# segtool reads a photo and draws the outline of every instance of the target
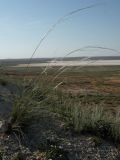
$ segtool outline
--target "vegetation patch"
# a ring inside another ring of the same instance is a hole
[[[7,85],[7,81],[1,78],[0,79],[0,85],[5,86]]]
[[[67,153],[64,151],[62,151],[64,150],[56,146],[50,146],[49,150],[46,152],[46,157],[47,159],[58,160],[68,160]]]
[[[30,127],[31,131],[36,131],[33,133],[40,137],[44,138],[39,142],[40,144],[38,149],[42,151],[42,147],[44,148],[46,153],[46,157],[49,159],[61,160],[66,158],[67,154],[64,150],[60,148],[56,145],[50,145],[47,149],[46,144],[47,137],[57,134],[57,127],[64,125],[63,126],[62,131],[60,136],[64,138],[67,134],[70,135],[84,135],[89,134],[93,136],[92,141],[95,147],[99,147],[101,144],[101,138],[112,141],[116,143],[120,143],[120,121],[119,104],[118,106],[119,100],[119,94],[105,94],[96,92],[88,93],[87,92],[74,94],[75,93],[63,91],[64,85],[67,85],[67,81],[61,86],[55,87],[60,83],[61,79],[54,81],[56,82],[50,81],[52,78],[48,76],[44,77],[44,76],[36,79],[36,75],[31,81],[29,78],[18,80],[20,92],[13,92],[14,102],[12,110],[10,117],[6,122],[8,128],[7,131],[7,135],[12,133],[21,139],[20,135],[29,134],[26,130]],[[17,78],[12,77],[14,82],[17,82]],[[58,123],[59,120],[65,123]],[[72,73],[69,71],[70,77],[73,73]],[[115,108],[110,105],[114,104]],[[82,85],[89,85],[86,83]],[[79,73],[74,73],[75,74],[74,76]],[[40,127],[39,129],[36,127]],[[50,131],[54,131],[54,133]]]
[[[0,160],[4,160],[3,159],[4,152],[3,149],[0,149]]]

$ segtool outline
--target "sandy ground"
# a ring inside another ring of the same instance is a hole
[[[97,61],[93,60],[95,61],[89,60],[85,61],[53,61],[46,63],[32,63],[28,66],[34,67],[47,66],[101,66],[106,65],[104,66],[114,65],[112,66],[116,65],[120,65],[120,60],[95,60]],[[13,67],[25,67],[29,65],[27,64],[19,64],[16,66]]]

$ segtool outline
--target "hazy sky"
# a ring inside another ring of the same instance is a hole
[[[34,57],[47,57],[64,56],[68,52],[75,49],[89,45],[108,47],[120,50],[120,0],[0,0],[0,58],[23,58],[30,57],[35,48],[39,41],[46,32],[60,17],[73,10],[84,7],[94,4],[103,2],[103,3],[93,8],[86,10],[80,12],[75,14],[70,17],[65,21],[57,26],[54,31],[50,34],[37,51]],[[114,55],[115,53],[96,51],[94,51],[94,55],[105,55],[110,54]],[[82,56],[86,54],[90,55],[93,51],[89,50],[85,52],[80,52],[75,55],[77,56]]]

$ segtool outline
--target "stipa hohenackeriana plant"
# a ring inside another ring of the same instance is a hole
[[[111,137],[116,141],[120,141],[120,111],[119,111],[115,114],[117,115],[112,116],[111,118],[110,116],[111,124]]]
[[[80,132],[86,132],[94,134],[107,139],[111,139],[116,142],[119,141],[120,141],[120,114],[118,113],[115,115],[114,116],[110,113],[105,111],[104,108],[103,104],[98,105],[84,106],[86,105],[81,106],[81,104],[79,105],[74,107],[73,111],[71,112],[73,113],[72,116],[73,126],[75,130],[75,131]]]
[[[33,115],[33,110],[35,106],[34,102],[33,102],[27,97],[23,97],[25,98],[18,98],[15,100],[11,116],[12,118],[11,122],[12,124],[12,130],[16,130],[17,132],[17,128],[19,131],[19,127],[21,129],[30,122],[31,119]]]
[[[94,104],[92,105],[88,105],[78,104],[78,105],[74,107],[73,113],[72,117],[73,115],[73,121],[74,127],[76,131],[88,130],[93,129],[96,127],[96,122],[101,121],[104,119],[104,113],[103,109],[100,105],[98,106]]]

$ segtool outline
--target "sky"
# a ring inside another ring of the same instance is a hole
[[[71,51],[80,48],[87,46],[98,46],[110,48],[120,51],[120,0],[0,0],[0,59],[9,58],[30,58],[32,55],[37,45],[40,40],[56,21],[61,17],[74,10],[96,4],[95,7],[78,12],[69,17],[64,21],[56,26],[56,27],[47,37],[42,43],[34,55],[34,58],[41,57],[60,57],[64,56]],[[101,56],[118,55],[117,53],[108,51],[107,50],[87,49],[87,50],[70,55],[73,56],[84,56],[88,55]]]

